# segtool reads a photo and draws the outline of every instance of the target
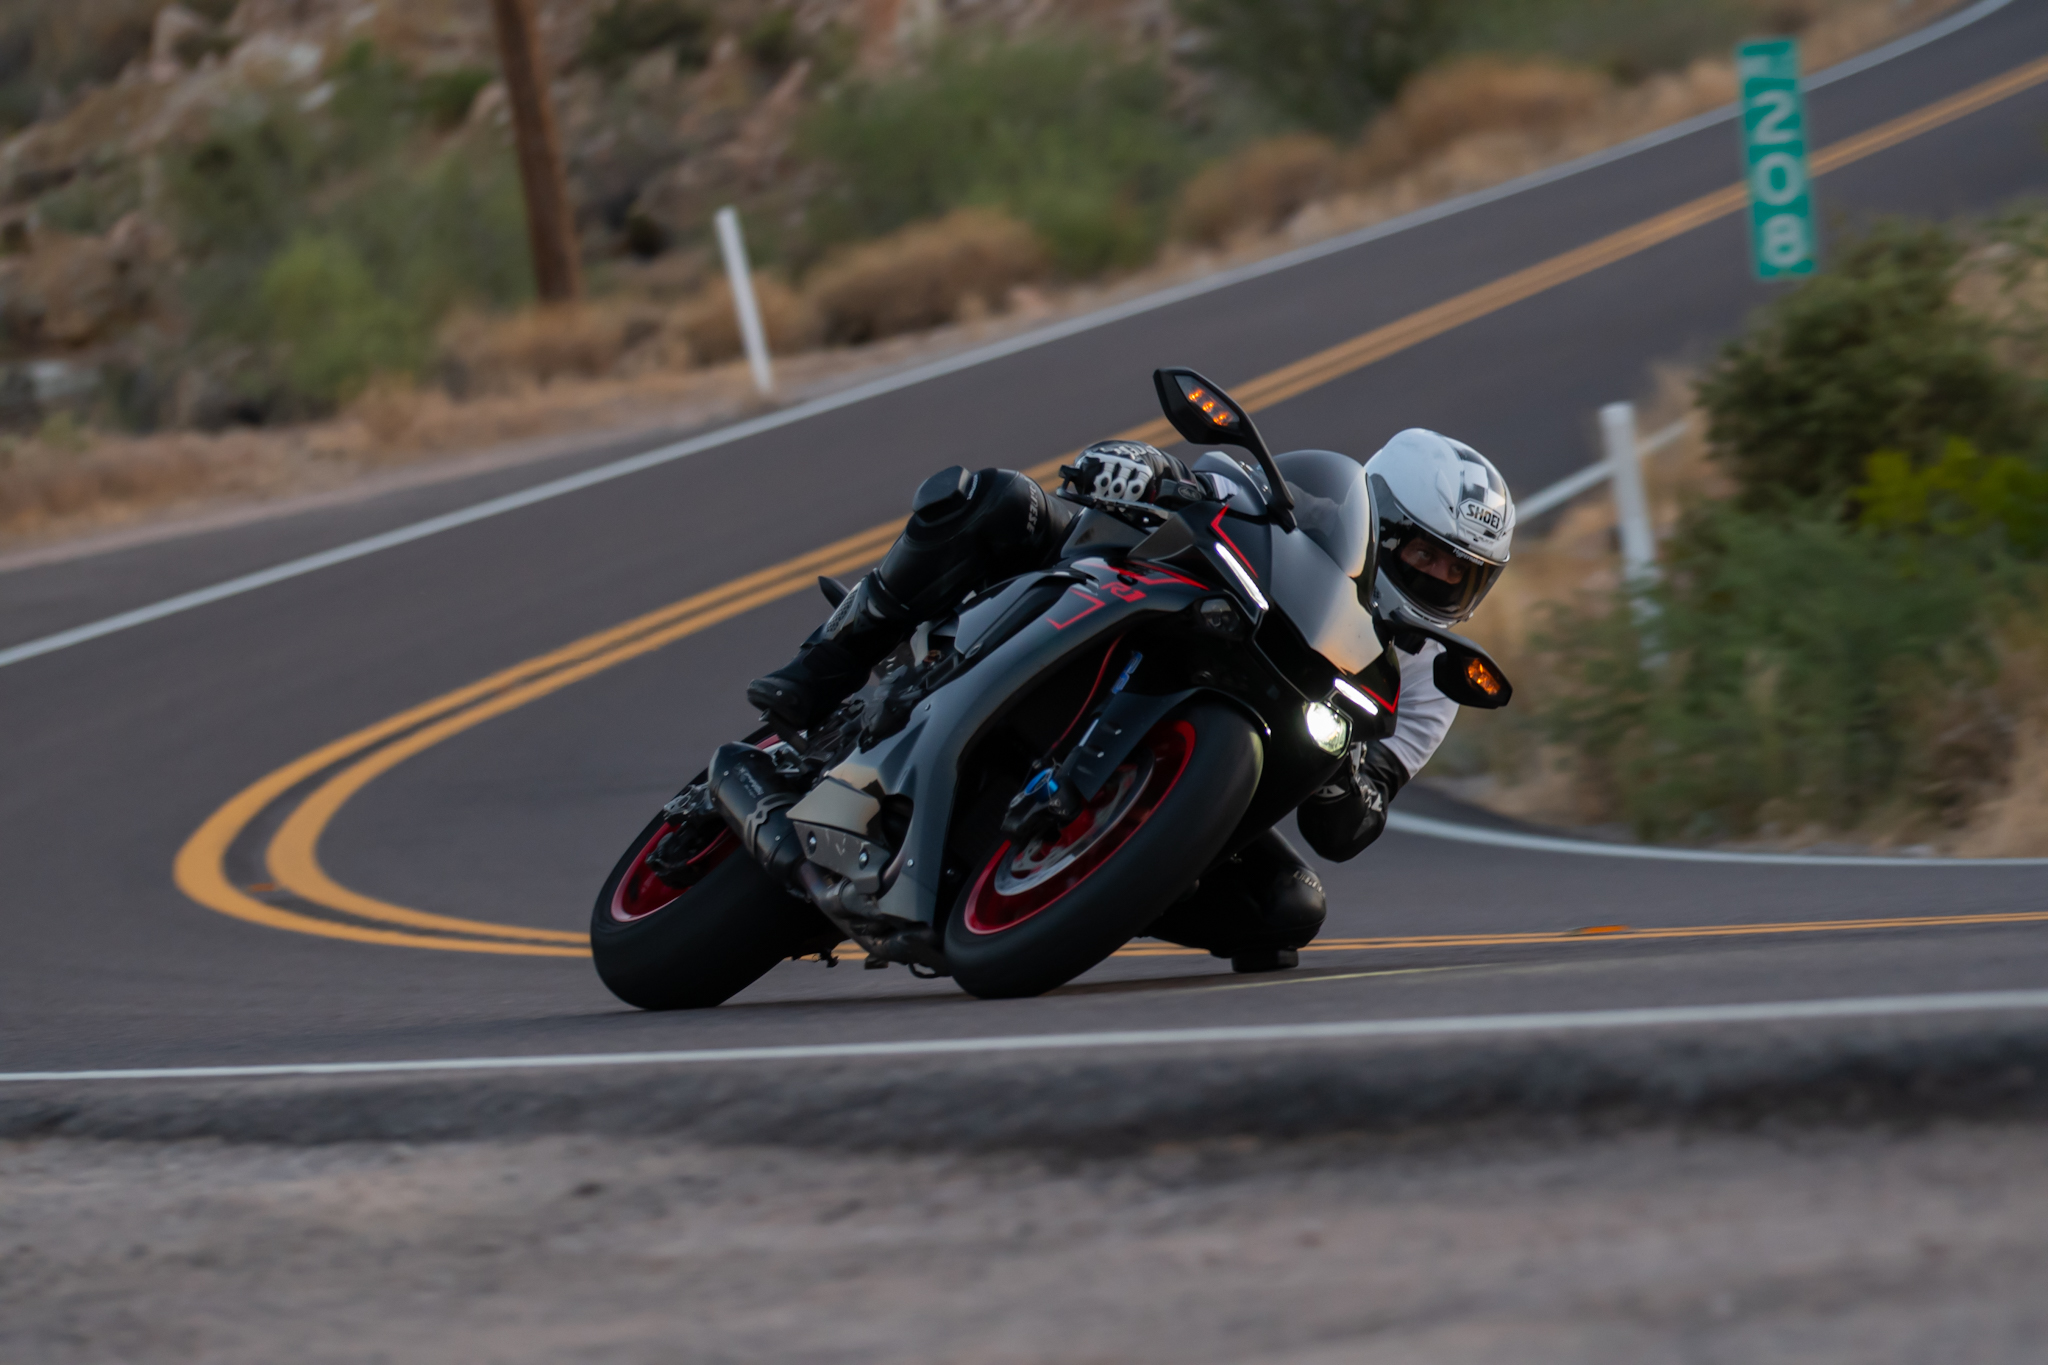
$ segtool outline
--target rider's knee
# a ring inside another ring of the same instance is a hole
[[[1279,833],[1269,829],[1228,860],[1206,871],[1194,892],[1166,912],[1147,932],[1154,936],[1228,957],[1250,948],[1300,948],[1315,939],[1327,915],[1326,895],[1320,880]]]
[[[957,465],[934,475],[918,488],[906,528],[884,558],[879,576],[892,595],[918,617],[944,609],[974,588],[1039,566],[1054,554],[1076,512],[1071,505],[1049,497],[1036,482],[1015,471],[986,469],[971,474]]]

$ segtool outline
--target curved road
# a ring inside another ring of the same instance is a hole
[[[712,746],[749,724],[740,688],[815,623],[823,604],[802,586],[821,564],[849,570],[876,552],[918,477],[944,461],[1037,467],[1092,438],[1149,422],[1151,366],[1188,362],[1252,397],[1276,446],[1327,445],[1364,455],[1403,425],[1443,427],[1493,454],[1517,489],[1531,492],[1586,463],[1598,404],[1645,390],[1656,363],[1701,360],[1765,295],[1747,279],[1733,130],[1723,121],[1214,287],[1122,314],[645,469],[2,668],[0,1071],[623,1051],[1722,1003],[2038,987],[2048,871],[2038,867],[1812,867],[1622,860],[1393,834],[1355,864],[1325,869],[1334,908],[1324,939],[1293,974],[1239,979],[1211,959],[1141,946],[1052,997],[988,1004],[906,974],[788,962],[720,1011],[652,1017],[618,1008],[574,947],[592,894],[623,841]],[[1814,91],[1810,114],[1824,209],[1841,214],[1984,212],[2048,183],[2048,5],[2018,0],[1938,40]],[[0,575],[0,650],[620,458],[618,447]],[[1404,812],[1486,821],[1416,790]]]

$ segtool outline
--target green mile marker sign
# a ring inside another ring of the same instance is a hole
[[[1815,270],[1816,248],[1796,40],[1778,39],[1741,44],[1737,49],[1741,118],[1751,209],[1752,260],[1756,275],[1763,280],[1810,274]]]

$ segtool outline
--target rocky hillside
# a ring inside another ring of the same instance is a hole
[[[553,377],[718,362],[737,345],[708,247],[708,217],[725,202],[742,207],[777,347],[853,343],[1010,307],[1023,291],[1132,270],[1167,250],[1213,250],[1281,226],[1316,204],[1382,187],[1455,149],[1471,181],[1558,156],[1590,121],[1595,141],[1726,96],[1711,61],[1732,34],[1868,12],[1887,30],[1942,5],[1876,0],[1258,0],[538,0],[593,303],[570,330],[519,323],[532,288],[487,4],[468,0],[8,0],[0,35],[0,427],[39,430],[54,420],[135,431],[303,420],[331,412],[385,374],[461,396]]]

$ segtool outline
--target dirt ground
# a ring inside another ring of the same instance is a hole
[[[2038,1362],[2048,1330],[2048,1130],[1995,1124],[1885,1133],[1647,1134],[1519,1141],[1385,1139],[1155,1150],[1119,1161],[995,1155],[830,1159],[816,1152],[580,1138],[420,1146],[273,1147],[44,1141],[0,1145],[0,1358],[10,1362],[329,1361],[1227,1362],[1572,1365],[1741,1362]]]

